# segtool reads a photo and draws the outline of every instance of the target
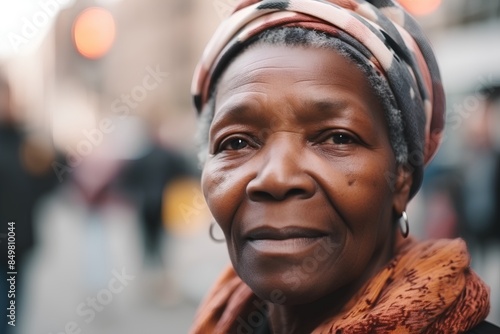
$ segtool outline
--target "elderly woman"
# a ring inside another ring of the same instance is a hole
[[[436,152],[444,126],[444,96],[437,65],[430,46],[414,20],[392,1],[317,0],[248,0],[242,2],[216,32],[206,49],[194,76],[193,93],[202,124],[201,133],[204,156],[202,187],[209,208],[224,234],[232,264],[221,276],[201,306],[191,333],[460,333],[490,327],[483,322],[489,311],[488,288],[469,268],[469,257],[463,240],[416,241],[408,235],[407,203],[421,186],[424,166]]]

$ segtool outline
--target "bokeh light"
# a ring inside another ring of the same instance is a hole
[[[421,16],[427,15],[435,11],[441,4],[441,0],[399,0],[400,4],[412,14],[414,15]]]
[[[115,38],[116,30],[115,20],[109,11],[100,7],[92,7],[83,11],[75,20],[73,27],[73,39],[78,52],[83,56],[90,59],[98,59],[105,55],[109,50],[113,44]]]

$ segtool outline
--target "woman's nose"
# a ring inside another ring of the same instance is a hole
[[[279,143],[275,143],[269,148],[263,148],[266,150],[261,157],[262,162],[256,177],[249,182],[247,186],[247,194],[252,201],[278,201],[293,197],[304,199],[312,197],[316,189],[316,185],[313,178],[307,172],[304,166],[307,166],[307,161],[304,161],[304,157],[299,145],[295,145],[282,139]]]

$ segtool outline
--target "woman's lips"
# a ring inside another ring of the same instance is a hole
[[[327,233],[322,231],[305,228],[293,227],[286,227],[278,229],[269,227],[262,227],[260,228],[254,229],[245,234],[245,238],[255,251],[262,253],[275,254],[294,254],[306,251],[327,236]]]
[[[315,238],[324,236],[328,233],[321,231],[317,230],[308,228],[296,227],[292,226],[279,228],[265,226],[263,227],[255,228],[248,231],[244,234],[245,239],[254,240],[268,239],[275,240],[281,240],[301,238]]]

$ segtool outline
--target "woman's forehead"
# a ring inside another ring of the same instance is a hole
[[[378,100],[365,74],[351,61],[333,50],[310,47],[293,47],[260,45],[247,50],[235,59],[222,76],[219,82],[216,97],[216,114],[222,110],[234,108],[240,108],[253,109],[260,102],[276,98],[280,98],[293,101],[294,96],[301,104],[318,109],[336,109],[340,106],[355,103],[364,103],[368,106],[379,105]]]

